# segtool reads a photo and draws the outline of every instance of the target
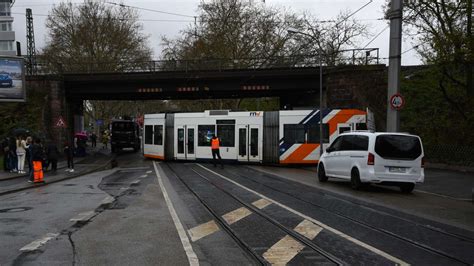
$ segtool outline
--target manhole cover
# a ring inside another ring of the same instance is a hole
[[[15,207],[17,208],[12,208],[0,209],[0,213],[9,213],[22,212],[33,209],[30,207]]]

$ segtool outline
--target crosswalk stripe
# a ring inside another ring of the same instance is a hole
[[[242,208],[237,209],[222,216],[223,219],[230,225],[248,216],[253,213],[251,211],[244,207],[240,207]]]
[[[285,265],[299,253],[305,246],[287,234],[285,237],[280,240],[264,253],[263,256],[270,264],[275,265]]]
[[[271,202],[267,200],[262,198],[263,199],[259,199],[251,204],[260,209],[262,209],[266,207],[271,204]]]
[[[188,230],[188,234],[190,235],[192,241],[194,242],[202,238],[215,232],[219,231],[219,228],[217,224],[212,220],[208,222],[207,222]]]
[[[307,238],[311,240],[313,240],[323,229],[323,228],[317,225],[306,219],[304,220],[294,228],[294,230]]]

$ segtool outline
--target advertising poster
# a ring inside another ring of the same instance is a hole
[[[26,100],[25,82],[24,75],[24,63],[23,58],[10,57],[6,57],[0,56],[0,102],[22,102]]]

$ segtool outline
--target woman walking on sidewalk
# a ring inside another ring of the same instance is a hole
[[[18,167],[17,165],[18,172],[19,174],[23,174],[27,172],[24,171],[25,160],[26,154],[26,142],[23,136],[21,136],[17,138],[16,143],[16,153],[18,160]]]

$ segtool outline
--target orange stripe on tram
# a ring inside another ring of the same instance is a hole
[[[337,129],[337,125],[340,123],[345,123],[355,115],[363,115],[367,114],[363,111],[362,111],[355,109],[346,109],[348,110],[342,109],[344,110],[339,111],[333,118],[328,121],[329,127],[329,135],[331,136]]]
[[[304,160],[309,154],[319,147],[319,144],[301,144],[301,146],[291,153],[287,158],[282,161],[279,162],[284,164],[288,163],[313,163],[318,161],[312,160]]]
[[[157,159],[164,160],[164,156],[154,155],[144,154],[144,157],[153,159]]]

